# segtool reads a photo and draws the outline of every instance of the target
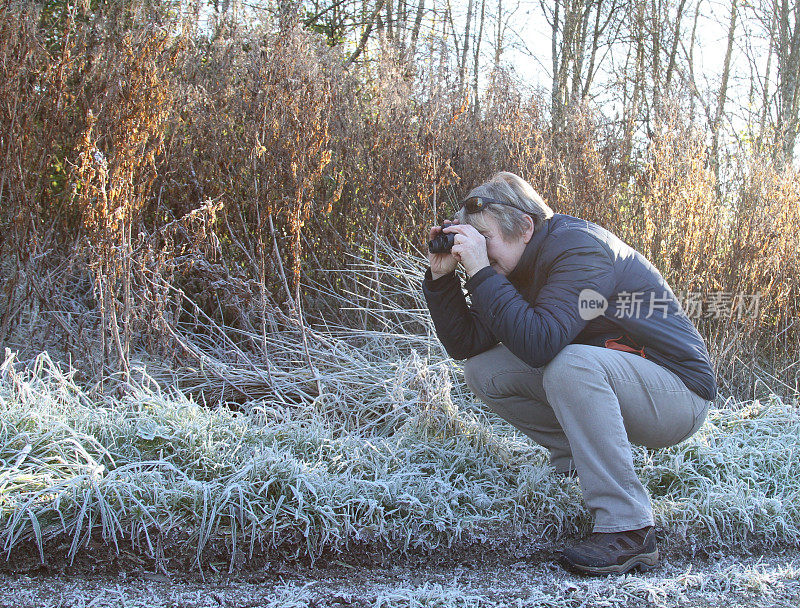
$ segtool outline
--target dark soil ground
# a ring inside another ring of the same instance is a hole
[[[38,559],[26,558],[4,563],[0,577],[0,607],[42,607],[287,607],[322,608],[333,607],[453,607],[531,606],[574,607],[615,606],[800,607],[800,552],[772,552],[756,555],[695,552],[691,559],[685,550],[662,551],[661,566],[652,572],[598,578],[577,576],[564,571],[554,561],[554,549],[531,550],[525,543],[505,543],[501,546],[463,547],[426,556],[393,554],[377,551],[327,556],[311,562],[261,559],[236,566],[233,574],[228,572],[230,564],[209,562],[202,572],[190,568],[150,564],[124,552],[113,556],[88,553],[71,565],[53,558],[42,565]]]

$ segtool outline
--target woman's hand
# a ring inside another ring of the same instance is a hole
[[[476,228],[468,224],[447,226],[444,232],[452,232],[456,234],[453,247],[451,251],[452,256],[462,264],[467,274],[471,277],[481,269],[490,265],[486,245],[486,238],[478,232]]]
[[[458,260],[450,252],[435,254],[428,251],[428,257],[431,269],[431,275],[434,280],[454,271],[458,264]],[[432,240],[442,232],[441,226],[433,226],[429,232],[429,240]]]

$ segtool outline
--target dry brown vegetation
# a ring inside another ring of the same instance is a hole
[[[800,175],[755,157],[740,158],[739,169],[721,188],[707,159],[707,136],[687,118],[678,101],[663,102],[646,140],[633,140],[628,130],[585,107],[574,107],[563,131],[553,132],[545,100],[524,94],[503,73],[495,73],[480,101],[448,91],[440,66],[410,65],[387,56],[378,61],[347,66],[344,54],[300,28],[233,29],[210,39],[188,19],[178,20],[134,2],[89,11],[86,2],[46,13],[34,2],[4,0],[0,16],[0,343],[32,352],[48,349],[79,364],[90,379],[128,371],[133,354],[146,353],[175,365],[200,357],[175,329],[178,323],[193,323],[199,333],[209,322],[248,337],[232,341],[255,358],[269,359],[268,335],[290,326],[307,338],[315,323],[340,313],[320,292],[303,288],[309,281],[324,282],[333,290],[356,289],[343,273],[327,274],[323,270],[347,267],[350,256],[379,256],[375,239],[385,239],[404,252],[420,249],[429,224],[450,214],[453,201],[498,169],[514,171],[532,182],[556,211],[583,217],[606,226],[643,253],[662,271],[675,292],[761,293],[757,318],[709,317],[696,321],[710,346],[723,389],[744,398],[759,390],[759,377],[777,391],[797,387],[800,296]]]

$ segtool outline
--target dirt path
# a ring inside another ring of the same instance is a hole
[[[800,552],[784,554],[773,553],[757,557],[716,554],[690,562],[680,554],[665,554],[660,568],[651,573],[601,578],[583,578],[562,571],[546,553],[531,555],[513,551],[481,554],[475,561],[465,555],[428,559],[386,558],[356,565],[332,558],[313,567],[296,564],[272,563],[257,571],[232,575],[220,573],[200,574],[154,573],[135,568],[130,571],[94,573],[90,571],[51,573],[39,571],[0,574],[0,606],[17,608],[88,607],[242,607],[320,608],[327,607],[446,607],[543,606],[576,608],[586,606],[630,607],[635,606],[795,607],[800,605]]]

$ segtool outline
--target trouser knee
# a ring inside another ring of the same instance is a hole
[[[477,355],[466,360],[463,368],[466,384],[478,398],[485,402],[489,400],[486,389],[491,379],[491,370],[484,364],[485,358],[481,355]]]
[[[542,385],[551,403],[559,400],[554,398],[558,395],[583,390],[581,386],[585,380],[592,380],[602,373],[595,360],[587,354],[584,345],[571,344],[563,348],[556,357],[545,366],[542,375]],[[570,400],[572,404],[580,402],[580,400]]]

